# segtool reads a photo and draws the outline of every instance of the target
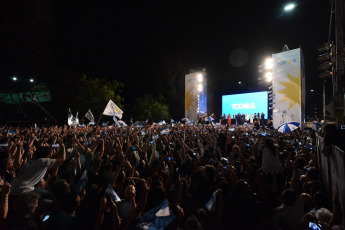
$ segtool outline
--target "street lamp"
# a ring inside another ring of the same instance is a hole
[[[287,4],[284,8],[284,11],[289,11],[293,10],[296,6],[296,4],[294,3],[289,3],[291,4]]]

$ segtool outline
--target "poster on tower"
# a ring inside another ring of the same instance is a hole
[[[198,111],[198,92],[197,73],[192,73],[185,76],[185,118],[189,118],[187,119],[192,120],[195,122],[197,121]]]
[[[299,128],[302,122],[304,122],[304,105],[302,105],[302,101],[304,103],[304,87],[302,87],[302,82],[304,82],[304,69],[302,57],[300,48],[292,50],[277,53],[272,55],[273,63],[273,79],[272,84],[273,88],[272,92],[273,96],[273,111],[272,115],[273,119],[273,125],[276,130],[283,123],[295,122],[299,123]]]

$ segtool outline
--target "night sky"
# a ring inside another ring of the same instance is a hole
[[[86,1],[58,0],[11,1],[7,0],[0,5],[1,28],[4,33],[0,39],[1,59],[2,66],[0,70],[2,77],[9,78],[14,75],[23,76],[33,76],[44,83],[55,77],[55,73],[72,72],[121,81],[125,84],[124,96],[127,107],[137,97],[146,94],[163,94],[174,116],[183,118],[184,108],[184,76],[192,70],[199,71],[206,68],[208,83],[208,110],[217,114],[221,113],[221,95],[228,94],[267,90],[269,85],[262,80],[257,80],[264,75],[258,72],[258,65],[263,64],[264,60],[273,53],[281,52],[285,44],[291,49],[302,47],[305,59],[307,90],[307,104],[321,107],[322,95],[322,82],[318,77],[317,47],[328,41],[329,31],[330,4],[328,0],[315,0],[297,1],[298,7],[292,12],[284,13],[283,8],[287,1],[275,0],[252,1],[246,0],[232,1],[114,1],[90,0]],[[331,40],[335,32],[331,29]],[[241,86],[237,85],[238,80],[242,82]],[[310,89],[315,89],[311,96]]]

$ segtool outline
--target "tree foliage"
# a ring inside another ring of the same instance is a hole
[[[123,110],[123,104],[124,100],[120,95],[124,87],[123,83],[119,82],[116,80],[108,81],[104,79],[100,78],[88,78],[85,74],[80,78],[74,97],[74,103],[75,108],[81,112],[85,112],[89,109],[91,109],[95,116],[102,113],[107,104],[110,99]]]
[[[132,111],[133,116],[136,120],[140,120],[142,121],[148,119],[149,121],[158,122],[163,120],[167,121],[170,119],[169,106],[165,103],[165,99],[161,94],[157,97],[152,95],[145,95],[142,97],[136,98],[134,104]]]

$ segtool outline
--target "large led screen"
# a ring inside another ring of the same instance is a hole
[[[227,116],[230,113],[232,118],[234,113],[235,114],[242,113],[247,114],[250,116],[251,113],[259,113],[263,112],[265,116],[265,119],[267,119],[268,107],[268,91],[262,91],[264,92],[246,93],[242,94],[224,95],[222,97],[222,114],[224,114]]]

